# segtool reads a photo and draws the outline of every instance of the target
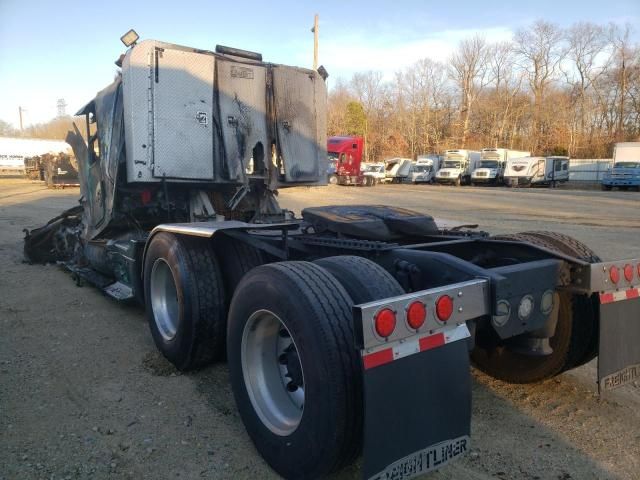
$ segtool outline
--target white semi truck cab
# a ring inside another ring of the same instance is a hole
[[[481,184],[499,184],[503,183],[504,173],[507,161],[511,159],[526,157],[530,156],[530,152],[513,150],[502,148],[483,148],[480,153],[480,162],[477,168],[472,172],[471,181],[472,185]]]
[[[471,175],[480,160],[480,152],[461,149],[446,150],[443,164],[436,174],[436,182],[453,184],[458,186],[462,184],[471,184]]]

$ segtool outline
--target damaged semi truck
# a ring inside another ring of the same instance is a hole
[[[362,454],[362,477],[407,479],[435,469],[467,452],[470,444],[471,391],[470,362],[489,375],[513,383],[536,382],[580,366],[598,356],[598,386],[604,392],[637,378],[640,373],[640,259],[602,262],[589,248],[574,239],[552,232],[533,232],[495,237],[467,228],[445,228],[428,215],[393,207],[373,205],[310,207],[298,218],[277,204],[277,188],[326,184],[326,73],[264,62],[259,54],[226,47],[208,51],[137,38],[132,32],[124,37],[129,48],[121,59],[122,74],[82,109],[87,142],[78,128],[68,136],[80,165],[81,205],[60,215],[44,227],[26,233],[25,254],[32,261],[61,261],[77,279],[92,283],[117,300],[136,300],[145,304],[150,330],[158,350],[180,370],[191,370],[226,358],[238,411],[256,448],[271,467],[285,478],[318,478],[345,467]]]

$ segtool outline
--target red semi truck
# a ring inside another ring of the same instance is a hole
[[[336,167],[337,183],[340,185],[365,185],[367,178],[360,172],[364,148],[364,141],[363,137],[357,136],[334,136],[327,139],[327,150],[329,162],[336,161]]]

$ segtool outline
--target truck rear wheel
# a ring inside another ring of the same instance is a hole
[[[403,295],[405,292],[393,276],[377,264],[368,259],[362,257],[345,255],[329,257],[317,260],[314,263],[328,270],[340,283],[345,289],[353,301],[354,305],[398,295]]]
[[[215,235],[213,241],[215,251],[219,260],[223,280],[228,303],[229,303],[237,286],[243,277],[252,269],[263,264],[268,263],[267,255],[258,249],[241,241],[223,234]]]
[[[549,340],[554,353],[546,356],[534,356],[521,354],[510,350],[508,346],[492,341],[488,342],[483,346],[481,335],[471,356],[473,362],[482,371],[495,378],[513,383],[530,383],[540,381],[581,365],[593,359],[597,353],[598,329],[597,310],[589,295],[573,295],[568,292],[559,292],[559,311],[555,334]],[[512,240],[526,242],[543,247],[556,252],[582,259],[589,262],[599,261],[598,257],[587,246],[568,236],[551,232],[523,232],[525,233],[496,236],[495,240]]]
[[[248,273],[240,283],[234,295],[230,308],[227,345],[231,384],[241,418],[258,451],[273,469],[286,478],[317,478],[339,469],[353,460],[361,450],[363,412],[361,359],[353,343],[351,308],[352,301],[340,283],[322,267],[306,262],[281,262],[261,266]]]
[[[154,341],[157,347],[168,360],[180,370],[188,370],[200,367],[223,356],[226,324],[225,319],[226,313],[224,292],[222,279],[215,254],[207,241],[164,232],[160,232],[153,237],[146,253],[144,268],[144,281],[146,314]]]

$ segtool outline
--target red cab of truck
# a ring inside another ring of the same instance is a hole
[[[360,171],[364,146],[364,141],[363,137],[357,136],[333,136],[328,138],[327,145],[327,149],[329,161],[336,161],[336,172],[338,179],[338,184],[345,185],[356,184],[362,184],[363,176]]]

